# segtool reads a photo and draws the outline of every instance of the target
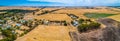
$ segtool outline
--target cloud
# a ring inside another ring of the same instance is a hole
[[[87,6],[92,5],[108,5],[116,3],[120,3],[120,0],[29,0],[27,1],[31,1],[44,2],[55,2],[62,3],[70,5],[79,5],[77,6],[84,5],[89,5]]]
[[[74,0],[27,0],[30,1],[35,1],[46,2],[53,2],[64,3],[74,3],[76,1]]]

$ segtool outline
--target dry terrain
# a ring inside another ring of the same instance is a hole
[[[109,18],[111,18],[115,20],[120,22],[120,14],[118,15],[116,15],[108,17]]]
[[[54,26],[44,25],[40,25],[36,27],[34,28],[36,29],[34,29],[25,35],[16,39],[15,41],[72,41],[71,36],[70,38],[69,32],[78,32],[77,29],[78,28],[76,28],[70,24],[71,25],[65,26]],[[60,21],[64,21],[71,22],[72,21],[71,17],[70,17],[66,14],[73,14],[79,17],[79,18],[83,18],[86,19],[87,17],[83,15],[84,13],[88,12],[92,12],[105,13],[116,14],[120,14],[119,9],[109,10],[111,9],[105,9],[108,7],[97,7],[100,9],[90,9],[76,8],[61,8],[63,9],[57,8],[44,8],[41,10],[46,10],[50,11],[58,9],[60,9],[60,10],[49,13],[42,15],[36,15],[42,13],[42,11],[40,10],[34,13],[36,14],[34,16],[33,13],[27,13],[24,17],[24,19],[27,19],[25,20],[34,18],[37,19],[45,19],[46,20],[57,21],[55,20]],[[40,9],[42,8],[38,8],[24,7],[0,7],[0,10],[11,9],[18,9],[33,10]],[[116,15],[108,17],[109,18],[111,18],[115,20],[120,21],[120,15]],[[116,10],[118,11],[113,11]],[[0,13],[2,13],[1,11]]]
[[[72,31],[77,31],[75,27],[74,30],[72,27],[74,26],[65,27],[67,26],[52,26],[40,25],[33,30],[24,36],[17,39],[16,41],[72,41],[71,37],[70,39],[69,32]],[[62,20],[71,21],[72,19],[68,16],[65,14],[75,14],[75,15],[80,17],[78,18],[88,18],[83,15],[83,14],[87,12],[92,12],[105,13],[109,13],[116,14],[120,13],[120,12],[112,11],[108,9],[100,7],[102,9],[87,9],[73,8],[65,8],[54,12],[39,16],[30,14],[30,15],[27,16],[31,16],[29,17],[39,19],[54,20],[60,20],[58,21]],[[54,10],[59,8],[45,8],[42,10],[48,10],[49,11]],[[35,13],[37,14],[42,13],[40,12],[42,11],[38,11],[38,12]]]
[[[37,27],[29,33],[22,37],[17,39],[16,41],[71,41],[71,39],[68,32],[69,32],[69,28],[68,30],[69,27],[61,26],[48,26],[40,25]]]

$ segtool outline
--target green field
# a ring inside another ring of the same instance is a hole
[[[114,14],[102,13],[85,13],[84,15],[89,18],[95,18],[95,19],[108,17],[111,16],[116,15],[118,14]]]

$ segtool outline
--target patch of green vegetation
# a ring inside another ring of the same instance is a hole
[[[95,29],[99,28],[100,24],[95,22],[91,22],[90,24],[82,24],[78,26],[78,30],[81,32],[86,32],[88,30]]]
[[[65,20],[64,22],[64,26],[67,26],[67,22]]]
[[[7,28],[5,27],[4,29],[0,28],[2,33],[3,36],[4,34],[5,38],[0,40],[1,41],[14,41],[17,37],[17,33],[14,32],[15,29],[13,27]]]
[[[101,24],[93,21],[89,19],[80,19],[78,20],[79,24],[78,27],[77,27],[79,32],[85,32],[93,29],[97,29],[101,27],[100,26]]]
[[[89,18],[95,18],[95,19],[99,18],[103,18],[115,15],[117,14],[113,14],[101,13],[85,13],[84,15]]]

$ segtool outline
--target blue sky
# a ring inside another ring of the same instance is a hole
[[[120,0],[0,0],[0,5],[3,6],[120,6]]]

